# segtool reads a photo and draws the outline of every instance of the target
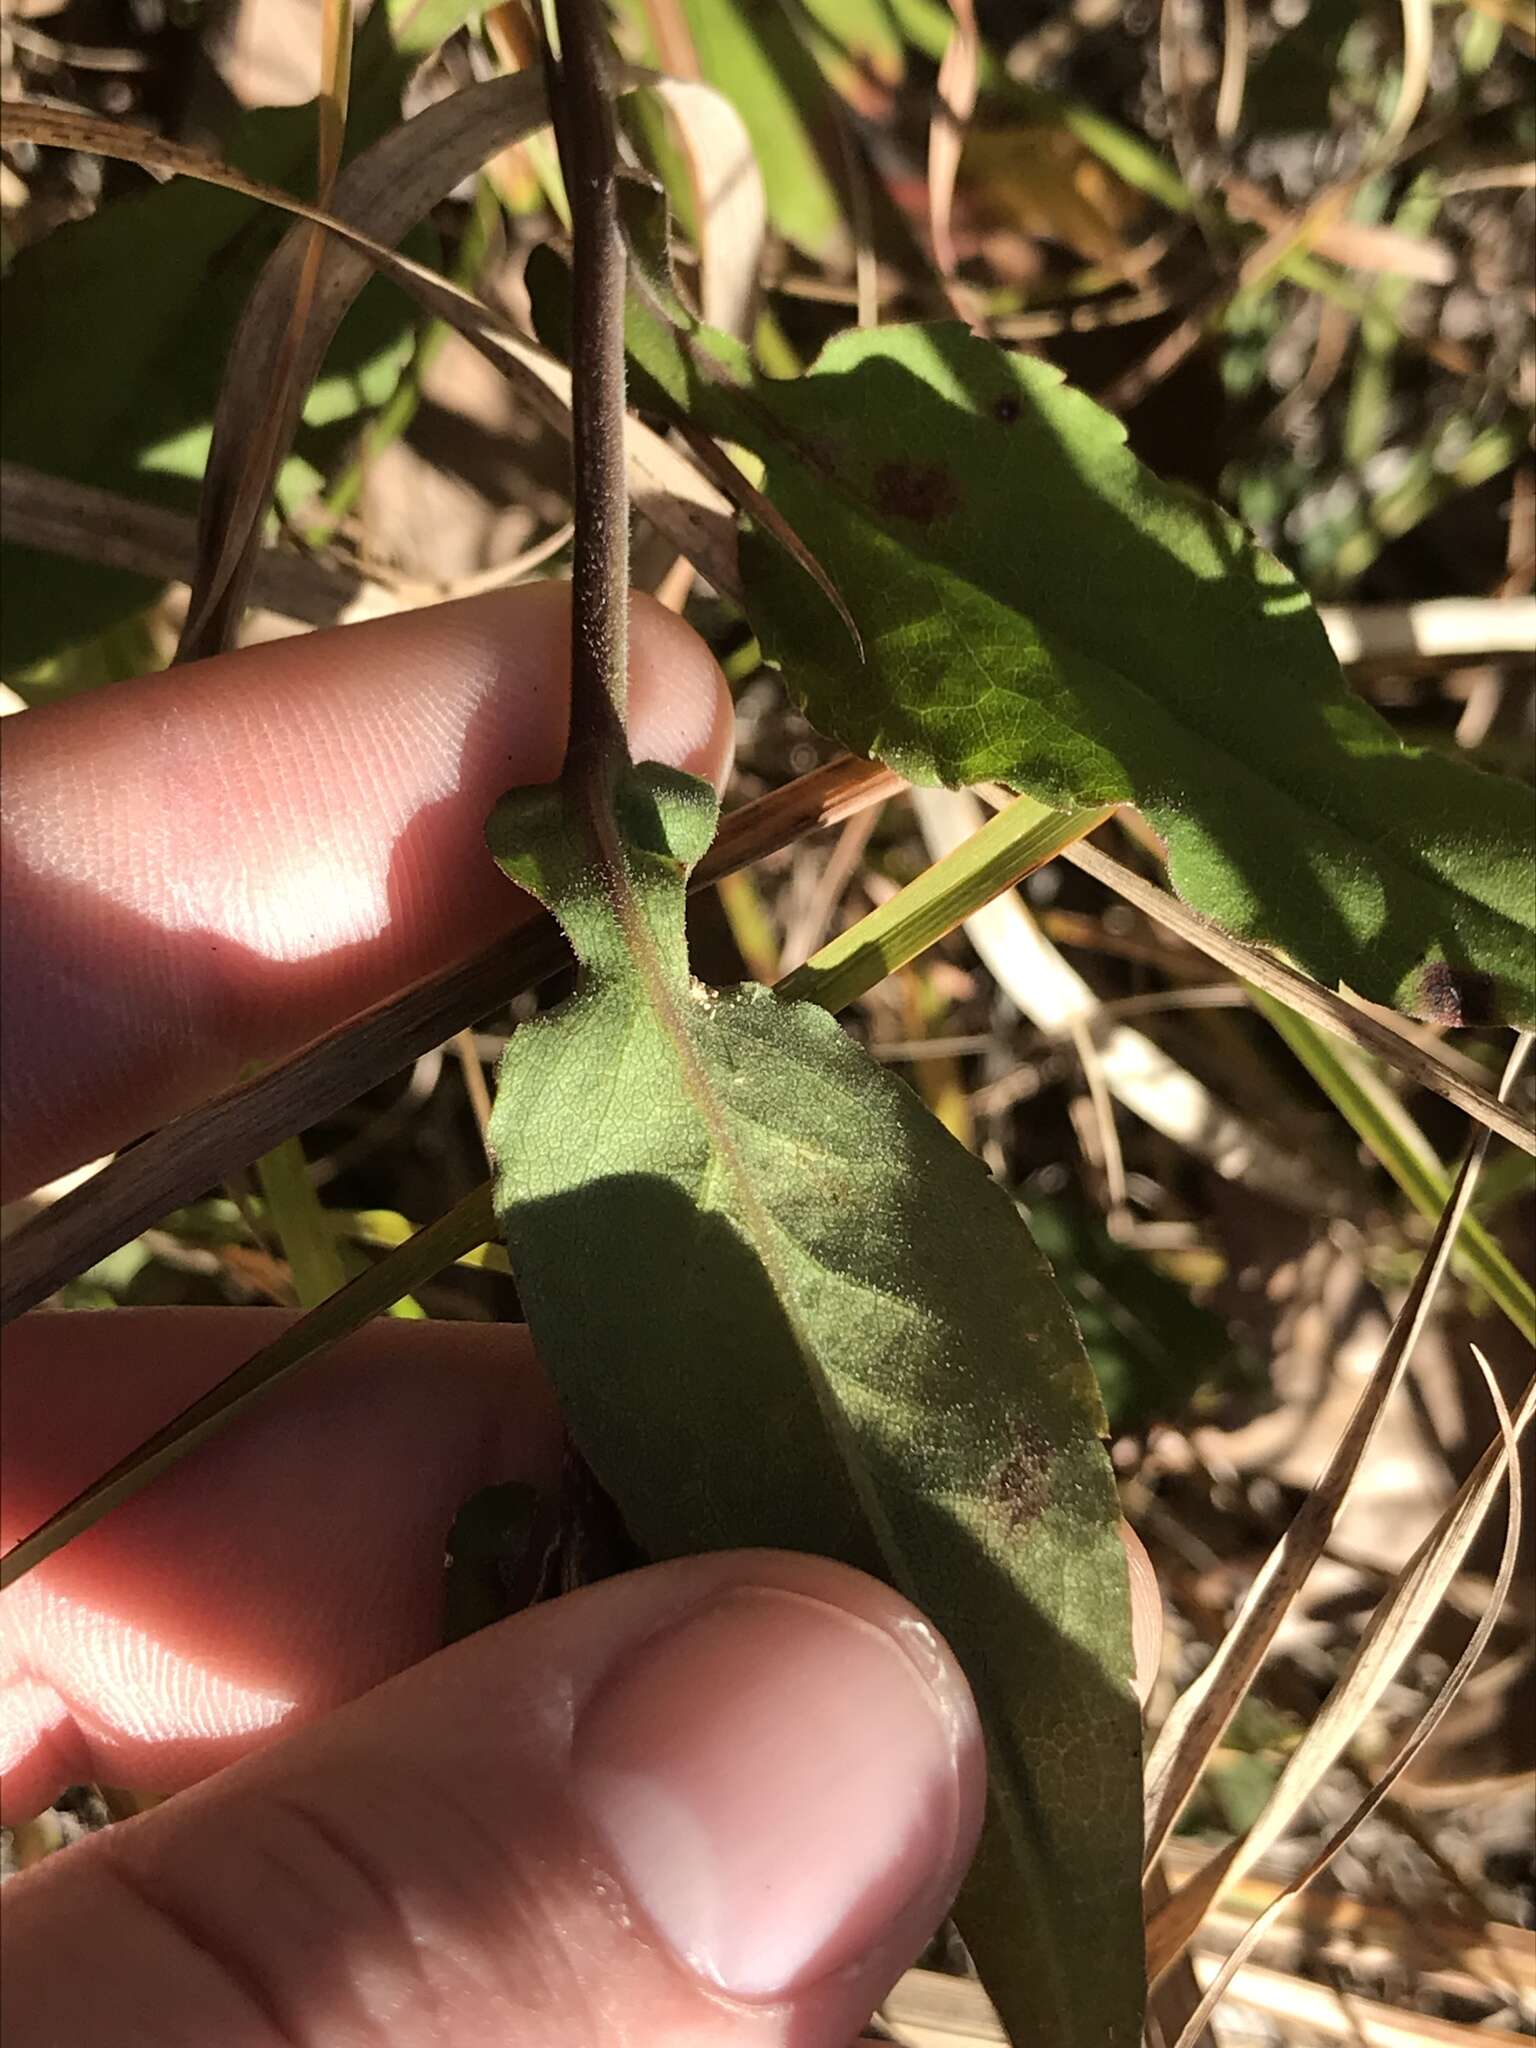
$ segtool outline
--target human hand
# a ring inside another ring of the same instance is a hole
[[[462,1500],[498,1479],[554,1485],[561,1437],[553,1402],[521,1331],[467,1324],[378,1323],[28,1577],[0,1601],[0,1792],[13,1820],[79,1779],[181,1795],[6,1886],[6,2011],[16,2043],[397,2045],[840,2047],[939,1921],[968,1859],[980,1813],[984,1764],[969,1695],[944,1646],[893,1592],[827,1561],[764,1553],[680,1560],[584,1590],[439,1652],[443,1536]],[[482,848],[484,813],[508,783],[551,779],[564,746],[567,611],[562,590],[538,587],[276,645],[23,716],[6,732],[4,1192],[12,1195],[118,1145],[417,977],[474,949],[519,910]],[[276,1311],[165,1310],[25,1318],[7,1340],[0,1542],[7,1545],[275,1333]],[[660,608],[637,601],[632,641],[635,750],[724,780],[730,749],[730,701],[702,643]]]

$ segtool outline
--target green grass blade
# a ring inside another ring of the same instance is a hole
[[[301,1306],[310,1310],[346,1285],[346,1273],[333,1228],[322,1207],[309,1176],[301,1139],[294,1135],[262,1157],[255,1165],[267,1214],[292,1274],[295,1293]]]
[[[788,999],[808,1000],[836,1013],[964,921],[971,914],[1110,816],[1106,809],[1059,812],[1025,796],[1011,802],[968,840],[826,946],[777,986]]]
[[[480,1187],[391,1256],[332,1295],[156,1433],[0,1558],[0,1586],[3,1590],[202,1443],[213,1437],[254,1401],[307,1362],[492,1235],[494,1227],[489,1183]]]

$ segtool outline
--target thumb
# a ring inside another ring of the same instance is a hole
[[[148,1813],[53,1858],[6,1887],[6,2013],[18,2040],[239,2048],[492,2048],[843,2048],[946,1911],[974,1846],[984,1794],[983,1751],[969,1692],[947,1649],[896,1593],[825,1560],[763,1552],[680,1560],[616,1579],[519,1615],[413,1668],[345,1709]]]

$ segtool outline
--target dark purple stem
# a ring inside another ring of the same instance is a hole
[[[613,847],[612,790],[617,769],[627,758],[628,505],[624,446],[625,374],[623,324],[626,256],[617,211],[615,126],[605,67],[606,31],[595,0],[555,0],[561,50],[558,66],[550,65],[552,112],[573,227],[573,494],[575,522],[570,743],[564,775],[566,787],[580,803],[605,850]]]

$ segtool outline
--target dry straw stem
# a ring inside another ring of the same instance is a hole
[[[981,47],[973,0],[949,0],[955,20],[938,69],[935,106],[930,123],[928,146],[928,192],[930,239],[935,265],[945,282],[952,282],[958,261],[951,228],[954,192],[967,128],[975,106],[979,76]]]
[[[248,1165],[284,1136],[334,1112],[505,1002],[568,965],[570,956],[552,920],[541,914],[463,964],[424,980],[143,1140],[31,1221],[8,1241],[0,1285],[0,1324],[35,1306],[84,1269],[214,1183]],[[690,882],[695,891],[907,787],[891,770],[844,756],[726,816],[715,843]]]
[[[1496,1412],[1500,1433],[1374,1614],[1349,1668],[1294,1751],[1262,1814],[1247,1834],[1201,1873],[1189,1911],[1215,1897],[1288,1829],[1395,1678],[1462,1565],[1473,1540],[1507,1480],[1509,1493],[1505,1540],[1491,1596],[1460,1657],[1420,1719],[1346,1820],[1250,1927],[1208,1985],[1176,2048],[1190,2048],[1256,1943],[1297,1894],[1321,1872],[1381,1802],[1442,1721],[1485,1651],[1512,1583],[1519,1551],[1522,1500],[1517,1440],[1536,1412],[1536,1381],[1527,1386],[1513,1424],[1487,1360],[1475,1353]]]
[[[1446,1062],[1376,1020],[1364,1007],[1332,992],[1262,950],[1228,934],[1096,847],[1082,842],[1063,850],[1066,858],[1191,945],[1325,1029],[1378,1056],[1414,1082],[1441,1095],[1487,1129],[1503,1137],[1527,1154],[1536,1157],[1536,1130],[1508,1107],[1506,1102],[1469,1083]]]
[[[1536,659],[1536,598],[1449,598],[1404,605],[1322,606],[1318,612],[1338,660],[1346,666],[1366,664],[1452,665],[1477,662],[1502,655],[1523,657],[1528,664]]]
[[[1176,1822],[1218,1742],[1248,1692],[1289,1606],[1325,1548],[1343,1499],[1360,1466],[1384,1406],[1427,1319],[1436,1288],[1447,1267],[1459,1225],[1468,1209],[1488,1142],[1486,1130],[1476,1131],[1449,1200],[1380,1356],[1330,1460],[1286,1532],[1260,1570],[1240,1610],[1205,1671],[1175,1703],[1156,1740],[1146,1765],[1144,1867],[1150,1868],[1160,1856]],[[1198,1895],[1218,1896],[1220,1884],[1203,1876],[1154,1914],[1150,1930],[1162,1928],[1148,1964],[1154,1975],[1185,1947],[1198,1922],[1183,1924]],[[1506,1069],[1501,1091],[1511,1087],[1532,1039],[1522,1034]]]
[[[999,896],[966,921],[966,934],[996,981],[1023,1015],[1053,1037],[1092,1033],[1097,1067],[1110,1094],[1152,1128],[1208,1162],[1225,1178],[1258,1187],[1290,1205],[1310,1212],[1318,1199],[1315,1168],[1283,1152],[1216,1099],[1201,1081],[1175,1062],[1158,1044],[1127,1025],[1101,1018],[1099,999],[1040,929],[1022,899],[1011,893]],[[931,855],[945,855],[977,829],[982,814],[975,797],[963,792],[915,790],[912,799]]]
[[[1316,2039],[1350,2048],[1529,2048],[1529,2037],[1398,2009],[1280,1971],[1248,1965],[1240,1970],[1228,1993],[1264,2023],[1262,2033],[1239,2037],[1272,2040]],[[884,2041],[893,2040],[901,2048],[1007,2048],[1007,2037],[979,1983],[926,1970],[912,1970],[902,1978],[880,2010]],[[1199,1953],[1192,1959],[1197,1980],[1208,1985],[1221,1965],[1216,1957]],[[880,2048],[874,2036],[864,2036],[858,2048]]]
[[[1214,113],[1214,129],[1219,142],[1230,145],[1238,134],[1245,92],[1249,53],[1248,17],[1246,0],[1223,0],[1223,33],[1220,75]]]

